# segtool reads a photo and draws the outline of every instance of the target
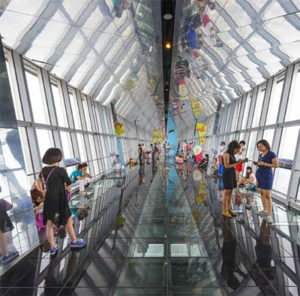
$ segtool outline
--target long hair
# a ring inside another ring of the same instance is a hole
[[[249,178],[251,174],[253,171],[252,172],[252,167],[248,166],[247,166],[246,170],[246,178]],[[250,171],[250,173],[247,172],[249,169]]]
[[[229,154],[234,154],[234,150],[236,149],[240,149],[241,147],[239,143],[237,142],[239,141],[234,140],[230,142],[228,146],[227,151]]]

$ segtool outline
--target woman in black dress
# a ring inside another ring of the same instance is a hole
[[[44,204],[43,219],[46,226],[46,235],[50,245],[50,254],[54,255],[58,252],[58,247],[55,242],[54,235],[54,227],[65,226],[68,233],[71,239],[71,248],[80,248],[85,246],[86,242],[77,238],[74,231],[71,212],[68,203],[66,196],[66,190],[71,191],[71,182],[65,169],[58,166],[60,161],[62,160],[62,153],[60,149],[56,148],[49,148],[46,152],[42,160],[42,162],[48,165],[42,169],[42,174],[45,180],[46,186],[46,192]]]
[[[222,198],[222,202],[223,208],[222,215],[231,218],[232,216],[236,216],[236,213],[231,210],[231,205],[232,195],[233,189],[237,187],[235,167],[236,166],[247,161],[242,159],[237,162],[234,155],[240,151],[241,147],[239,143],[235,139],[229,143],[227,151],[223,155],[222,159],[224,167],[223,172],[223,177],[224,189]]]

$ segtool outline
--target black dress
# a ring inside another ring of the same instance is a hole
[[[71,214],[66,196],[65,187],[65,183],[70,186],[71,182],[69,178],[65,169],[60,167],[56,167],[56,168],[52,173],[47,182],[46,187],[47,189],[44,202],[43,217],[43,221],[46,226],[47,220],[50,220],[58,226],[66,224]],[[54,167],[44,167],[42,170],[42,174],[45,180],[47,180],[48,175]],[[58,214],[58,218],[55,218],[57,215]]]
[[[233,189],[237,187],[236,176],[235,168],[234,167],[226,169],[224,165],[223,173],[223,177],[224,189],[229,190]],[[225,152],[229,154],[229,164],[233,164],[237,162],[236,161],[234,155],[228,151]],[[224,160],[222,156],[223,165],[224,164]]]

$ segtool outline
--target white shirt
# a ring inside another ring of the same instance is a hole
[[[223,155],[223,154],[225,150],[225,146],[221,146],[221,144],[218,148],[218,155]]]

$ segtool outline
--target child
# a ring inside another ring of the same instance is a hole
[[[81,248],[86,246],[86,242],[83,240],[76,237],[73,226],[72,217],[66,195],[66,190],[71,190],[71,181],[68,176],[66,170],[63,168],[59,167],[59,163],[62,159],[62,153],[60,149],[56,148],[50,148],[45,153],[43,157],[42,162],[47,165],[47,166],[42,169],[42,174],[45,180],[47,192],[46,190],[44,205],[44,213],[43,222],[46,226],[46,235],[50,245],[50,255],[53,256],[57,254],[58,248],[54,238],[54,227],[65,226],[71,240],[70,248]]]
[[[44,201],[44,197],[42,193],[38,194],[38,191],[36,191],[36,194],[31,194],[33,205],[33,210],[35,215],[35,219],[38,232],[46,227],[44,223],[43,222],[43,213]]]
[[[235,155],[235,157],[236,161],[240,161],[238,160],[246,158],[245,157],[245,143],[246,145],[245,141],[241,140],[243,141],[240,141],[239,143],[241,147],[240,151]],[[236,173],[236,181],[239,182],[239,179],[240,175],[243,171],[243,163],[241,163],[235,167]]]

